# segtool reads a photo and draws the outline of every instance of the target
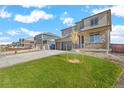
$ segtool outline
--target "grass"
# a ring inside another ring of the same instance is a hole
[[[46,88],[59,88],[57,87],[66,88],[70,88],[95,87],[113,87],[113,86],[115,83],[122,70],[122,68],[118,65],[108,61],[101,59],[89,56],[82,57],[81,55],[77,54],[68,54],[68,58],[72,58],[76,57],[77,58],[82,62],[78,63],[70,63],[65,60],[66,58],[66,54],[62,54],[60,55],[52,56],[40,59],[35,60],[25,63],[20,64],[13,66],[5,68],[0,68],[0,87],[10,87],[17,88],[15,87],[31,88],[35,87],[36,88],[41,88],[39,87]]]

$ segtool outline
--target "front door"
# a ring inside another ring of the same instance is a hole
[[[83,48],[84,40],[84,36],[79,36],[79,48]]]
[[[64,50],[64,45],[62,41],[62,44],[61,49]]]

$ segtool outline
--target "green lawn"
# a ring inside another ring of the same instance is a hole
[[[0,69],[0,87],[22,87],[26,88],[31,87],[39,88],[40,87],[55,88],[59,87],[64,88],[72,87],[76,88],[85,87],[113,87],[113,86],[115,83],[122,70],[122,68],[118,65],[108,61],[101,59],[93,57],[88,56],[82,57],[82,56],[78,54],[74,55],[75,54],[69,54],[68,57],[71,58],[77,58],[82,61],[79,63],[70,63],[65,60],[66,56],[65,54],[60,54],[62,55],[58,55],[44,58],[36,60],[31,61],[26,63],[16,65],[11,67],[3,68]]]

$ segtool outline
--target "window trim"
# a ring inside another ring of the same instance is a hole
[[[99,17],[94,17],[96,18],[92,18],[90,21],[90,26],[94,26],[98,25],[99,19]]]

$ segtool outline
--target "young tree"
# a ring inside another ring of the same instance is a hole
[[[76,44],[78,41],[79,40],[78,35],[78,31],[77,31],[73,28],[72,27],[72,31],[70,39],[71,39],[72,43],[72,48],[76,48]]]
[[[72,31],[70,39],[71,39],[73,48],[76,48],[76,45],[79,40],[78,33],[80,32],[78,31],[73,28],[72,27]],[[80,53],[80,51],[78,50],[74,51]],[[76,55],[75,58],[76,60]],[[81,55],[81,57],[82,57],[82,56]]]

